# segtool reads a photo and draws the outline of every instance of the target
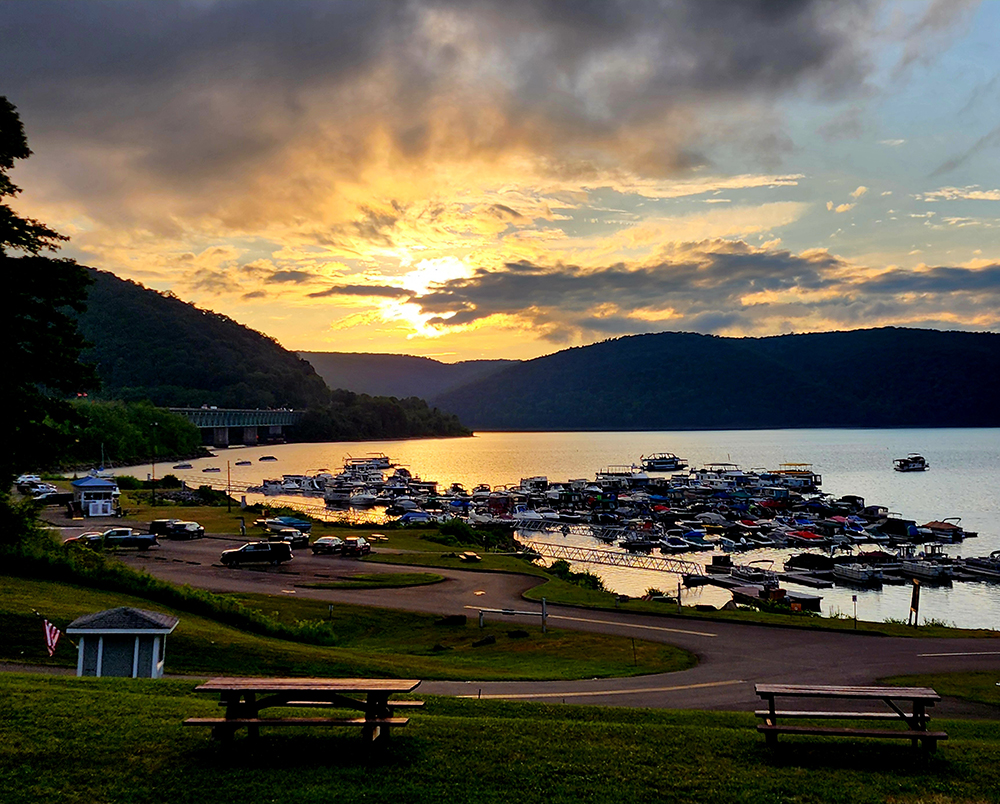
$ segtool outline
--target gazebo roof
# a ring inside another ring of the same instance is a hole
[[[96,477],[89,476],[70,482],[74,488],[117,488],[117,481]]]
[[[171,633],[179,622],[178,618],[171,615],[128,607],[120,607],[78,617],[67,628],[67,633],[106,632],[124,633],[151,632],[166,634]]]

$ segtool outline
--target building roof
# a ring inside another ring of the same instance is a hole
[[[145,632],[172,633],[180,619],[171,615],[128,607],[119,607],[76,618],[67,628],[67,633],[76,632],[111,632],[123,633]]]
[[[102,478],[87,476],[71,482],[71,485],[75,488],[117,488],[117,484],[114,480],[110,480]]]

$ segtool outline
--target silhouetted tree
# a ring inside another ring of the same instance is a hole
[[[17,215],[7,202],[21,191],[10,179],[8,173],[16,161],[31,155],[19,115],[6,97],[0,95],[0,258],[11,346],[5,366],[7,438],[0,462],[0,488],[4,496],[0,504],[9,507],[8,492],[16,473],[49,463],[61,450],[67,436],[67,422],[74,418],[66,398],[96,383],[94,372],[79,361],[82,343],[69,309],[83,310],[89,281],[86,270],[71,260],[42,256],[42,252],[57,250],[59,242],[67,239],[38,221]]]

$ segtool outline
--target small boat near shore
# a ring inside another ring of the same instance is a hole
[[[898,458],[893,460],[893,467],[895,471],[906,472],[924,471],[930,468],[930,465],[922,455],[915,453],[911,453],[904,458]]]

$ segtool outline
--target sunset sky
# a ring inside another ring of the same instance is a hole
[[[894,325],[969,330],[1000,330],[1000,2],[541,2],[514,0],[451,2],[115,2],[8,0],[0,4],[0,91],[18,108],[34,155],[11,174],[23,191],[14,208],[72,237],[62,254],[232,317],[297,350],[407,353],[442,359],[528,358],[621,335],[672,330],[742,336]]]

